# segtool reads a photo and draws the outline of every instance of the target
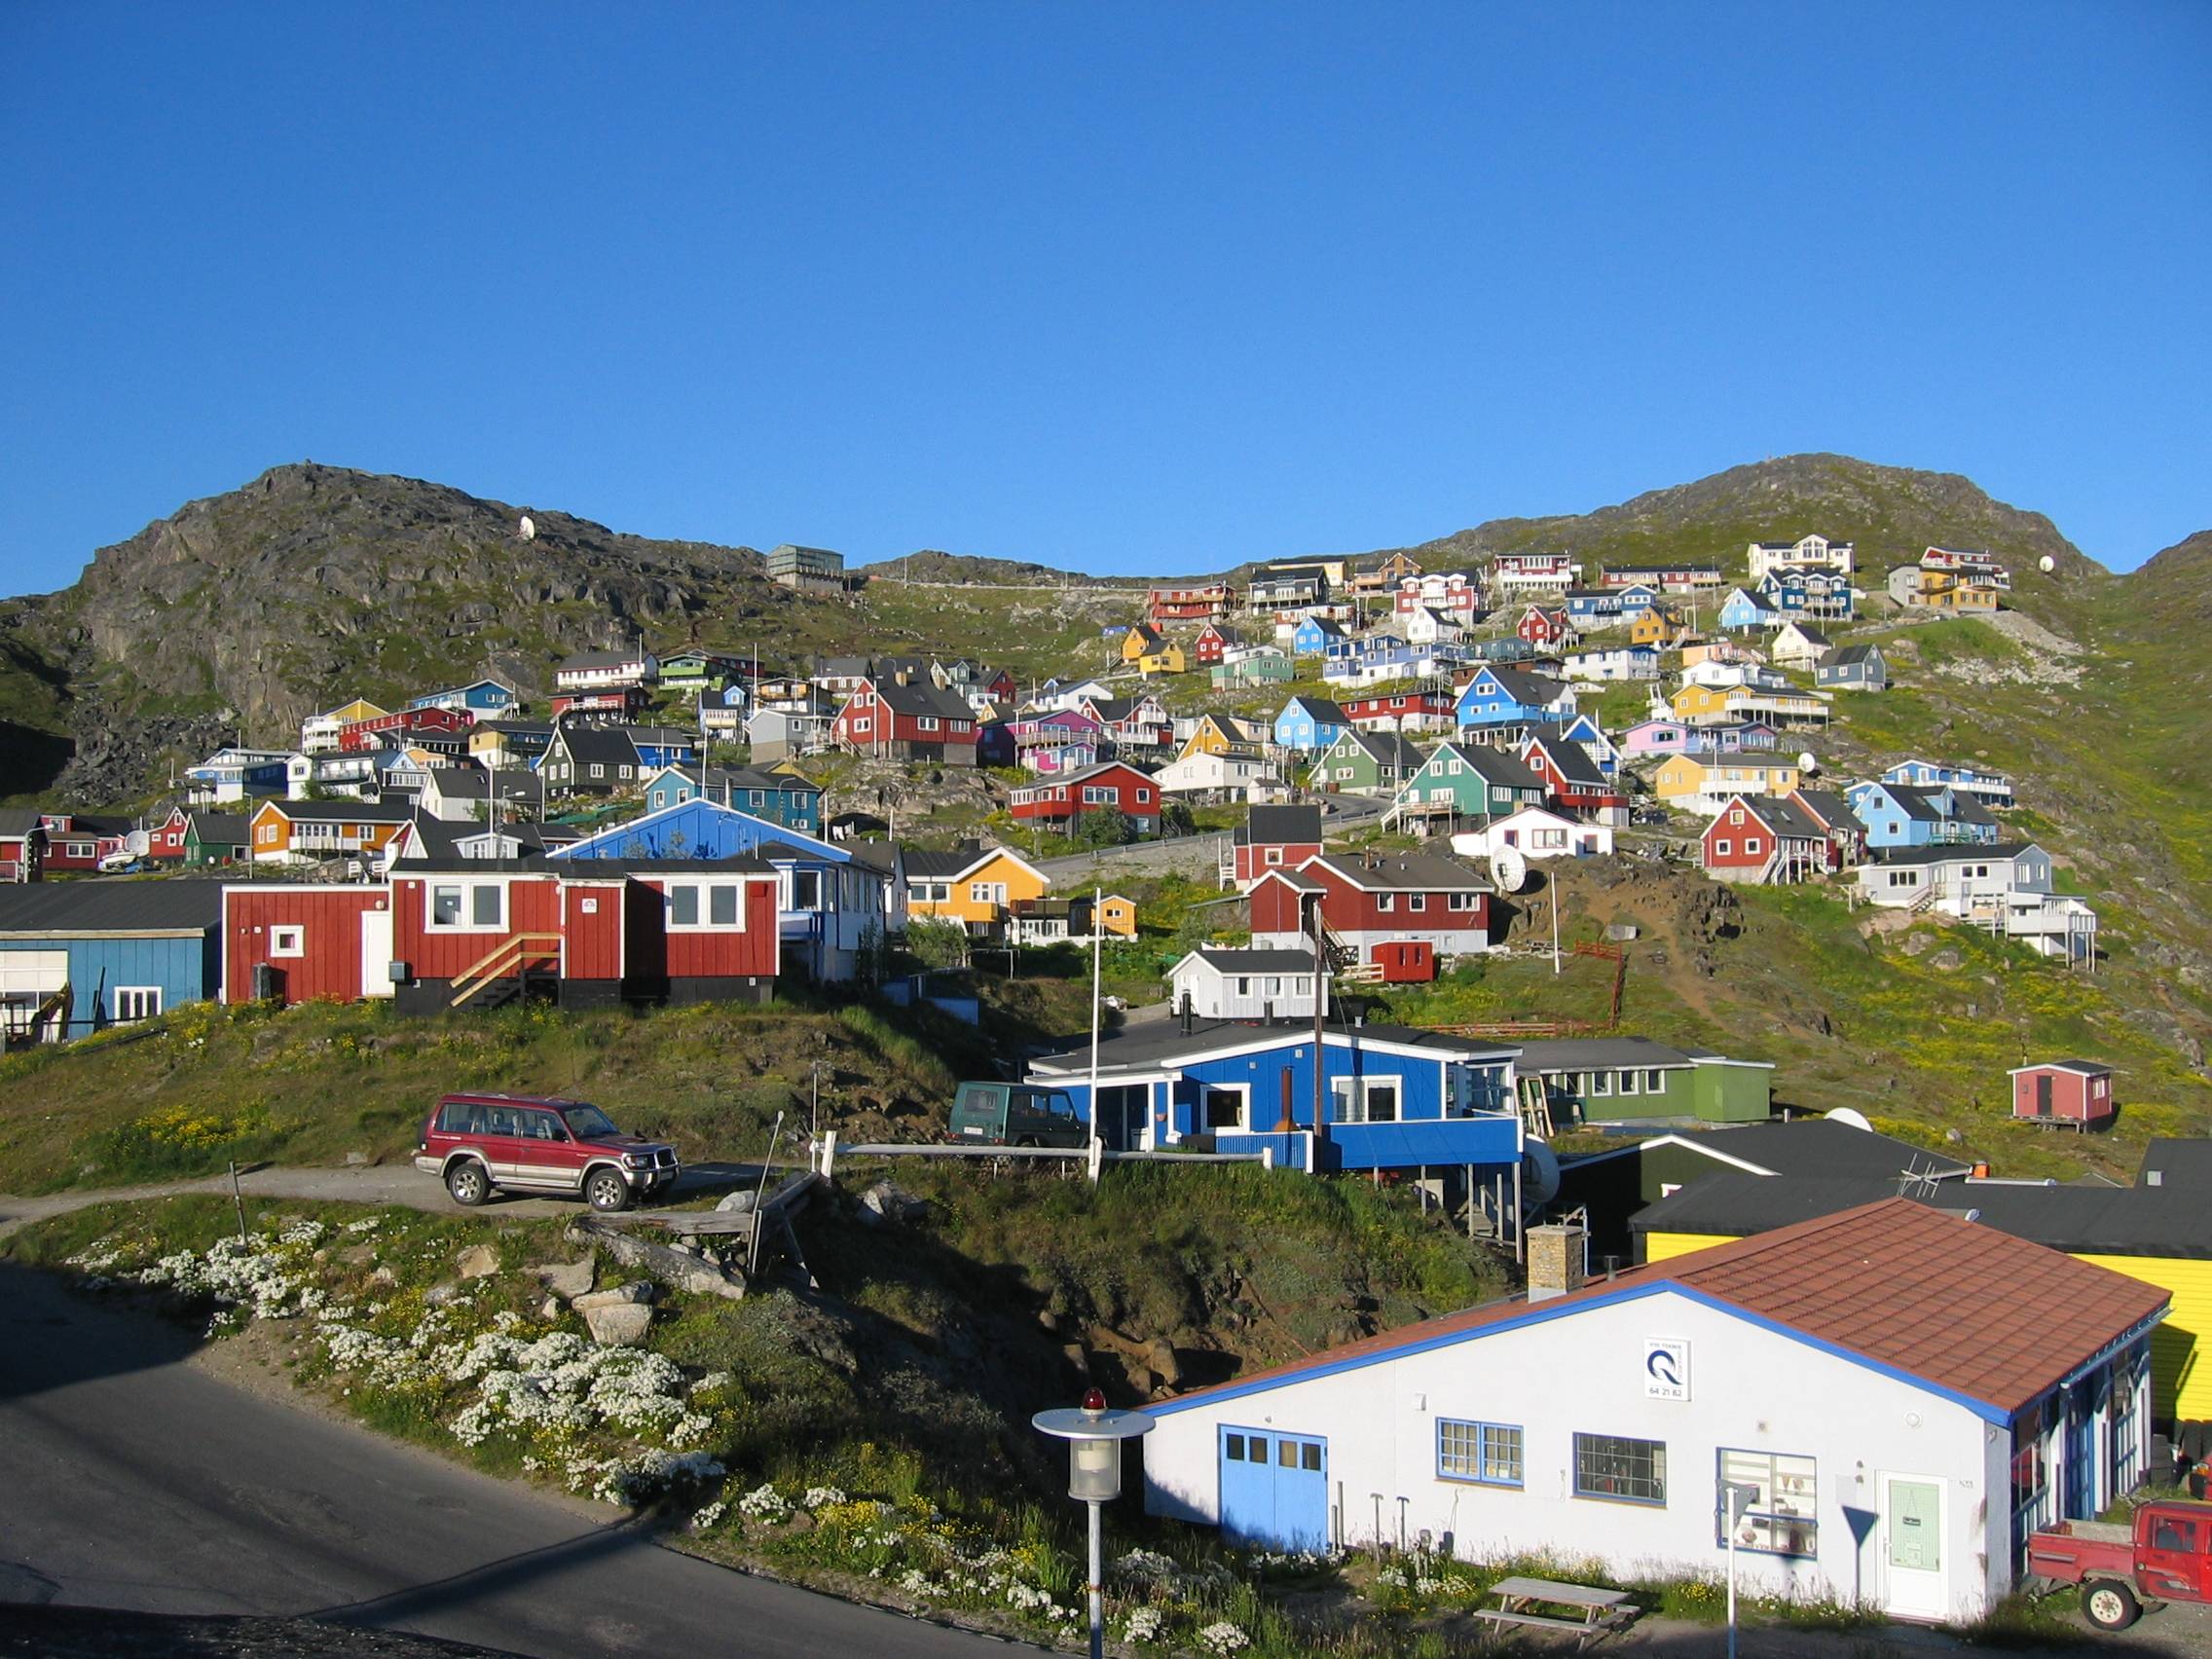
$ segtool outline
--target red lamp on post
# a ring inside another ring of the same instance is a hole
[[[1044,1434],[1071,1442],[1069,1494],[1088,1507],[1088,1606],[1091,1657],[1101,1659],[1103,1652],[1102,1565],[1102,1505],[1120,1496],[1122,1486],[1122,1441],[1142,1436],[1155,1426],[1155,1419],[1142,1412],[1108,1409],[1101,1390],[1090,1387],[1079,1408],[1049,1410],[1035,1415],[1032,1425]]]

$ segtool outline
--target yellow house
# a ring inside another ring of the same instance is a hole
[[[388,711],[365,699],[358,698],[335,710],[327,712],[324,718],[343,725],[361,720],[383,718]]]
[[[1163,635],[1148,623],[1139,623],[1130,627],[1122,638],[1121,658],[1124,664],[1135,664],[1145,657],[1161,649],[1166,643]]]
[[[1187,671],[1188,665],[1186,654],[1182,646],[1174,642],[1165,642],[1158,649],[1138,657],[1137,663],[1140,673],[1147,677],[1163,674],[1180,674]]]
[[[1693,682],[1681,686],[1669,701],[1676,718],[1689,723],[1702,725],[1755,720],[1779,724],[1826,724],[1832,713],[1826,698],[1797,689],[1773,689],[1742,685],[1709,685]]]
[[[1799,788],[1800,771],[1792,761],[1756,759],[1737,754],[1708,762],[1679,753],[1667,758],[1653,776],[1653,793],[1662,802],[1687,810],[1715,812],[1731,797],[1749,794],[1784,795]]]
[[[1200,755],[1224,755],[1261,749],[1271,734],[1261,723],[1230,716],[1209,714],[1203,717],[1177,754],[1178,760]]]
[[[2212,1210],[2201,1188],[2051,1188],[1943,1180],[1926,1201],[1950,1209],[1972,1208],[1982,1223],[2168,1292],[2173,1298],[2167,1318],[2151,1333],[2150,1350],[2155,1415],[2161,1419],[2212,1420]],[[1821,1213],[1894,1195],[1897,1183],[1728,1174],[1697,1181],[1632,1217],[1631,1226],[1641,1244],[1641,1259],[1657,1263]]]
[[[1014,903],[1042,898],[1051,890],[1051,882],[1043,872],[1008,849],[970,842],[948,852],[907,851],[904,855],[908,919],[954,921],[974,933],[1003,925]]]
[[[1138,931],[1137,905],[1134,901],[1120,895],[1104,895],[1094,908],[1099,932],[1126,939],[1136,939]]]
[[[1663,645],[1672,640],[1681,625],[1677,619],[1656,608],[1647,608],[1630,621],[1630,641],[1632,645]]]

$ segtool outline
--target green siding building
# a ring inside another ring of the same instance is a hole
[[[1526,1043],[1517,1069],[1523,1079],[1540,1076],[1556,1124],[1678,1123],[1736,1124],[1764,1122],[1771,1116],[1771,1062],[1733,1059],[1706,1050],[1679,1050],[1641,1037],[1606,1037]]]
[[[1541,805],[1548,793],[1543,779],[1511,753],[1482,745],[1447,742],[1434,751],[1399,793],[1395,803],[1401,814],[1480,818],[1507,815],[1525,805]]]

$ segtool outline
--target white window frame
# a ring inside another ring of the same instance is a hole
[[[275,924],[269,929],[270,948],[269,953],[272,958],[295,959],[305,957],[305,924]]]
[[[1251,1110],[1252,1085],[1248,1083],[1208,1083],[1201,1084],[1198,1109],[1197,1131],[1202,1133],[1230,1129],[1248,1133],[1252,1127]],[[1217,1093],[1235,1095],[1239,1100],[1235,1124],[1216,1124],[1209,1121],[1208,1096]]]
[[[1404,1121],[1405,1105],[1405,1079],[1395,1075],[1370,1077],[1338,1076],[1330,1079],[1331,1122],[1347,1124],[1393,1123]],[[1373,1116],[1369,1095],[1376,1091],[1387,1091],[1392,1097],[1392,1112],[1389,1117],[1379,1119]]]
[[[112,988],[110,1010],[111,1017],[115,1022],[124,1023],[157,1017],[163,1013],[163,989],[158,986],[119,986]]]
[[[424,931],[437,934],[502,933],[507,931],[508,906],[505,882],[496,879],[489,880],[449,877],[424,881]],[[442,922],[437,917],[438,896],[443,890],[458,894],[460,921]],[[487,891],[499,895],[498,920],[478,921],[478,894]]]

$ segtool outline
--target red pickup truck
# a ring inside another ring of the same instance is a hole
[[[2111,1632],[2128,1628],[2146,1606],[2170,1602],[2212,1603],[2212,1503],[2160,1500],[2138,1506],[2129,1525],[2067,1522],[2030,1535],[2027,1547],[2027,1572],[2053,1583],[2081,1585],[2083,1613],[2092,1625]]]

